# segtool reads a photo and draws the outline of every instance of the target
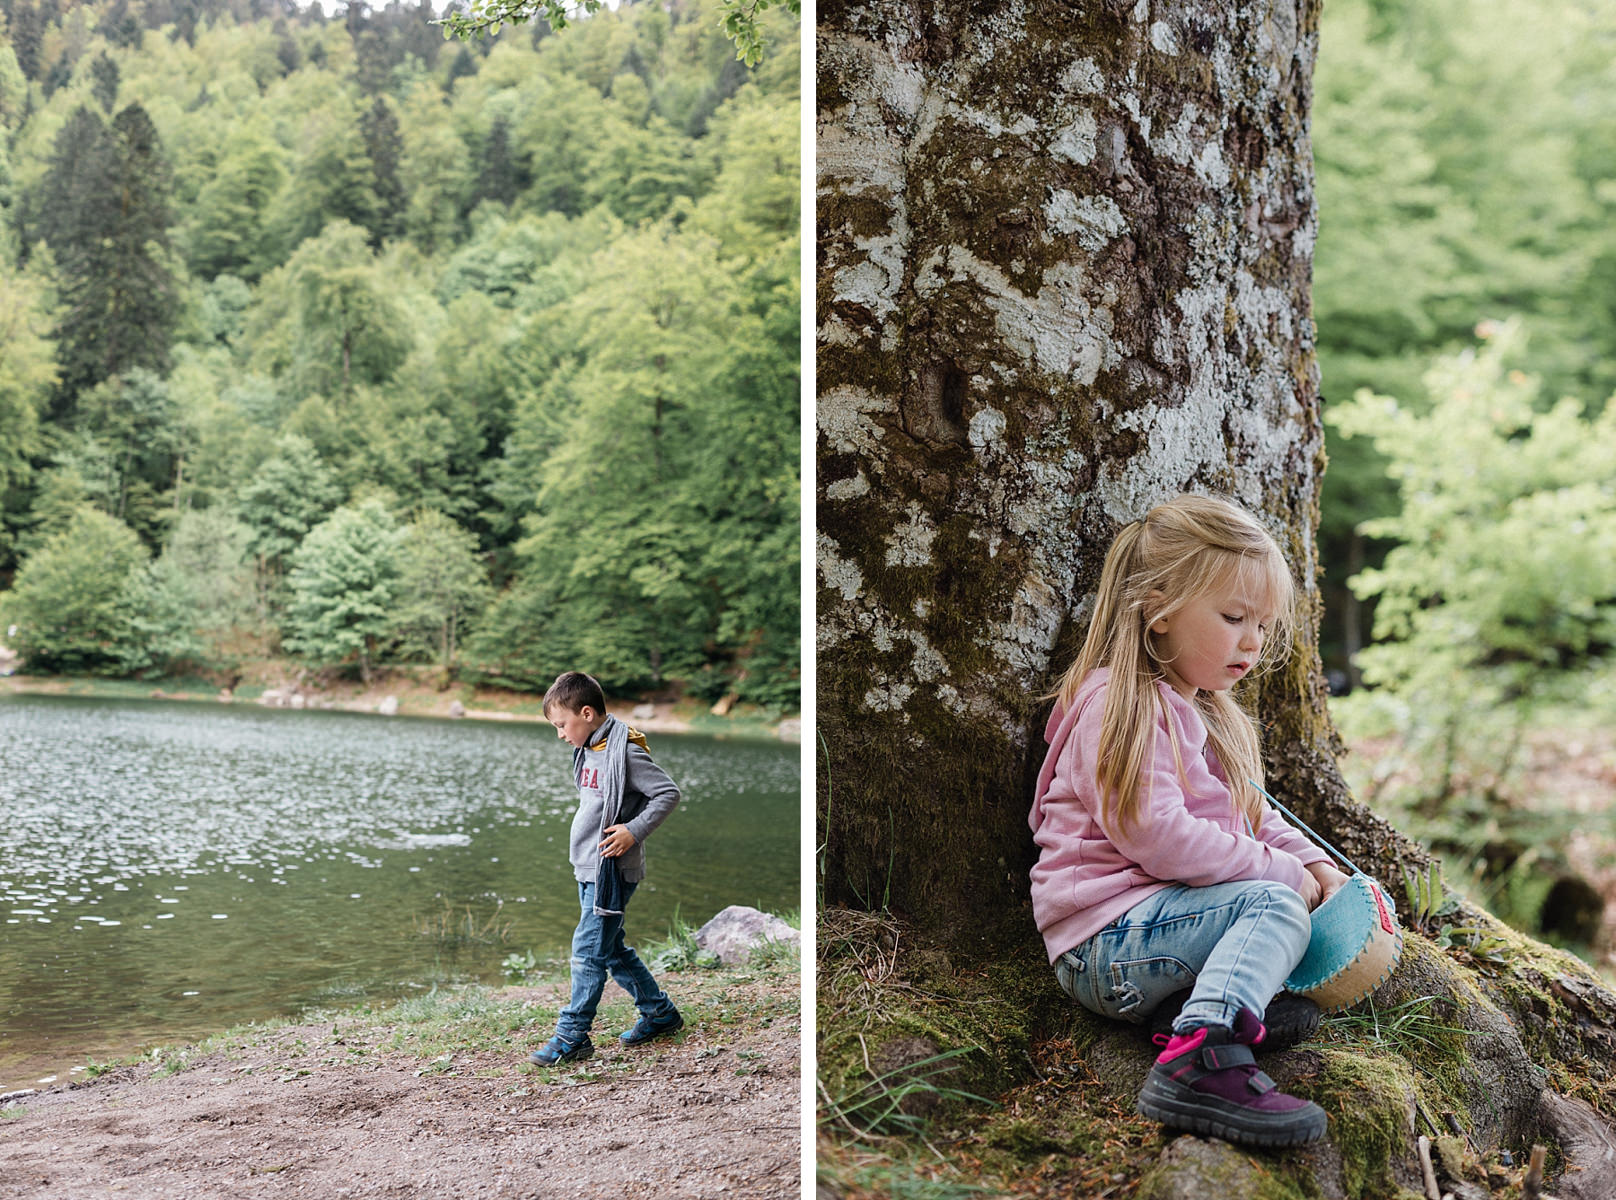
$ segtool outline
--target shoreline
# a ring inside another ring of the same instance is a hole
[[[204,678],[129,680],[100,677],[15,674],[0,676],[0,694],[72,695],[125,700],[155,699],[193,703],[233,704],[320,711],[343,711],[376,715],[532,723],[545,723],[538,694],[471,684],[436,685],[425,671],[394,669],[379,672],[369,686],[348,680],[328,681],[276,660],[247,669],[235,689],[222,689]],[[741,704],[719,712],[690,697],[676,701],[609,698],[608,712],[647,733],[684,733],[801,743],[801,716],[796,714],[783,715]]]
[[[232,1023],[199,1021],[185,1029],[133,1031],[68,1051],[36,1047],[7,1063],[0,1075],[0,1110],[58,1091],[83,1088],[105,1074],[132,1068],[157,1068],[189,1060],[215,1047],[273,1035],[286,1028],[353,1021],[374,1026],[397,1022],[398,1015],[441,999],[456,1006],[466,997],[556,993],[557,1008],[571,997],[564,955],[524,972],[507,969],[494,975],[470,973],[448,978],[429,975],[333,1002],[291,1005],[246,1016]],[[692,928],[675,924],[664,936],[644,939],[640,948],[647,962],[665,954],[673,956],[656,974],[722,991],[729,981],[787,980],[795,990],[800,973],[800,949],[776,950],[768,943],[743,962],[726,964],[703,958]],[[602,1011],[606,1020],[618,1011],[608,1001],[626,1002],[626,993],[609,978]],[[633,1021],[632,1008],[625,1008],[624,1020]]]

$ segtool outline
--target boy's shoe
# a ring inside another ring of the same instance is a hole
[[[554,1034],[543,1046],[529,1054],[529,1060],[538,1065],[548,1067],[554,1066],[567,1062],[588,1059],[594,1055],[596,1049],[587,1035],[577,1042],[569,1042]]]
[[[1250,1047],[1243,1039],[1262,1027],[1255,1017],[1242,1009],[1239,1034],[1213,1025],[1156,1041],[1166,1047],[1151,1068],[1137,1102],[1137,1112],[1171,1128],[1202,1134],[1246,1145],[1279,1147],[1304,1144],[1323,1138],[1327,1128],[1327,1115],[1314,1103],[1279,1091],[1274,1081],[1256,1067]]]
[[[1269,1002],[1257,1027],[1264,1031],[1254,1036],[1237,1036],[1236,1040],[1244,1042],[1261,1052],[1281,1052],[1313,1036],[1319,1028],[1321,1012],[1317,1004],[1303,995],[1282,991]],[[1167,998],[1151,1015],[1150,1022],[1152,1034],[1173,1036],[1172,1025],[1191,996],[1191,989],[1185,989]],[[1241,1020],[1255,1020],[1249,1010],[1242,1009],[1236,1023],[1237,1034],[1242,1032]]]
[[[635,1046],[654,1039],[672,1034],[684,1026],[681,1014],[676,1010],[670,1016],[658,1021],[641,1016],[633,1027],[620,1035],[620,1041],[627,1046]]]

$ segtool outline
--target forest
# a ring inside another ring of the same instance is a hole
[[[1339,0],[1321,12],[1313,126],[1319,218],[1313,293],[1328,459],[1319,506],[1325,613],[1321,647],[1333,677],[1332,715],[1353,752],[1341,763],[1359,798],[1440,852],[1457,878],[1511,923],[1578,947],[1609,970],[1608,931],[1598,915],[1615,884],[1616,846],[1587,813],[1606,807],[1613,749],[1607,731],[1616,715],[1616,404],[1616,68],[1616,23],[1609,10],[1551,0],[1478,7],[1446,0]]]
[[[620,6],[552,30],[542,21],[463,41],[447,40],[430,4],[349,5],[341,16],[274,0],[0,1],[0,629],[29,672],[151,677],[198,671],[228,681],[245,663],[274,656],[367,679],[390,664],[424,664],[448,678],[540,691],[559,670],[586,666],[611,689],[681,693],[796,710],[799,673],[799,27],[789,12],[762,14],[755,66],[738,61],[715,0]]]

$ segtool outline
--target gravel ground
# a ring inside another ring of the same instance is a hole
[[[549,1072],[528,1068],[522,1057],[550,1031],[542,1014],[511,1049],[451,1050],[432,1059],[392,1047],[394,1027],[370,1017],[281,1027],[217,1049],[198,1048],[179,1072],[164,1074],[160,1059],[119,1067],[90,1081],[6,1100],[0,1107],[0,1195],[18,1198],[121,1196],[173,1200],[201,1197],[599,1197],[734,1198],[798,1196],[800,1189],[800,1026],[795,1007],[795,978],[777,975],[725,983],[721,995],[685,1010],[698,1015],[678,1038],[627,1050],[611,1037],[616,1025],[597,1028],[597,1058]],[[522,998],[553,1015],[554,989],[505,989],[498,999]]]

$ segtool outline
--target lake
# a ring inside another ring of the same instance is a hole
[[[570,750],[548,724],[460,721],[60,696],[0,695],[0,1092],[67,1080],[90,1058],[102,1059],[148,1045],[191,1040],[242,1022],[406,994],[441,980],[500,980],[505,956],[528,952],[563,973],[578,906],[566,849],[577,793],[570,783]],[[630,945],[665,939],[675,915],[695,927],[730,903],[789,913],[800,906],[800,766],[798,746],[679,734],[648,734],[651,752],[681,787],[684,802],[647,843],[648,873],[628,912]]]

